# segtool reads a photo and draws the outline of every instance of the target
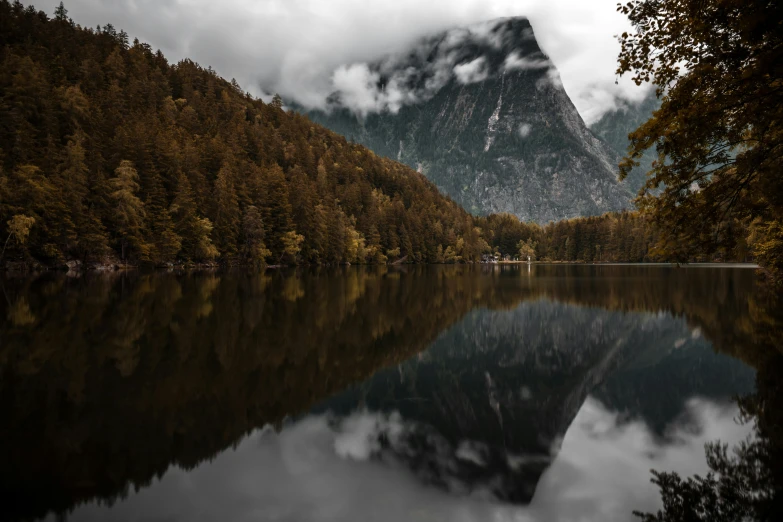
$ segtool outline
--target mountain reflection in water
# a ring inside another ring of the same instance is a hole
[[[769,304],[758,296],[752,269],[603,266],[468,267],[464,266],[269,273],[115,274],[74,279],[59,275],[3,280],[5,300],[0,311],[0,410],[0,493],[6,520],[33,519],[52,513],[66,514],[69,520],[462,520],[631,519],[631,509],[655,510],[661,501],[647,471],[652,468],[690,473],[707,471],[702,446],[715,438],[734,444],[750,433],[750,426],[736,423],[737,410],[731,397],[752,392],[755,372],[733,357],[778,335],[769,321]]]
[[[649,481],[648,468],[661,466],[686,472],[705,471],[703,443],[716,437],[734,443],[746,436],[747,428],[734,423],[735,407],[719,407],[708,401],[693,400],[687,406],[701,428],[697,433],[676,428],[670,434],[678,443],[668,445],[657,441],[642,422],[625,423],[591,397],[586,401],[564,439],[559,454],[541,478],[533,501],[527,506],[502,504],[479,491],[470,496],[449,494],[439,489],[423,487],[409,469],[393,460],[370,460],[379,431],[405,431],[405,419],[364,412],[353,413],[338,425],[324,415],[313,415],[297,421],[278,434],[268,430],[255,431],[237,446],[191,472],[173,468],[149,488],[112,507],[91,504],[76,511],[73,520],[98,521],[153,520],[201,520],[426,521],[481,521],[622,520],[631,518],[632,509],[657,507],[657,490]]]

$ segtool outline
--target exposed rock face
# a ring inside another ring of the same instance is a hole
[[[331,110],[307,113],[314,120],[380,153],[418,169],[472,214],[511,212],[523,220],[543,222],[630,208],[631,192],[616,180],[618,154],[595,136],[585,125],[562,86],[553,64],[537,45],[530,23],[522,17],[497,21],[477,27],[453,30],[422,42],[406,56],[393,56],[370,67],[385,96],[403,102],[388,104],[379,112],[369,112],[362,117],[345,108],[346,95],[338,91],[331,99]]]
[[[614,111],[608,112],[590,126],[590,130],[610,145],[618,155],[623,156],[627,153],[629,142],[628,135],[644,123],[651,117],[653,112],[659,108],[661,103],[655,95],[655,91],[651,91],[646,98],[637,104],[626,104]],[[644,185],[646,178],[646,173],[650,170],[652,163],[657,157],[657,151],[653,148],[647,150],[640,160],[640,165],[632,170],[627,177],[628,186],[635,194]]]

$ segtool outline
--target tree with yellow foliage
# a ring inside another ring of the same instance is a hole
[[[684,261],[696,250],[735,252],[750,232],[757,261],[780,281],[783,271],[783,94],[783,2],[771,0],[633,0],[617,8],[628,17],[636,31],[621,34],[618,74],[632,74],[635,83],[653,82],[663,103],[653,117],[630,135],[629,152],[621,164],[621,179],[627,175],[645,150],[655,147],[658,155],[637,203],[661,231],[656,246],[657,253]]]
[[[11,237],[14,237],[17,242],[21,245],[24,245],[31,229],[35,222],[35,218],[22,215],[16,215],[7,222],[9,234],[5,242],[2,252],[0,252],[0,260],[4,256],[6,248]]]

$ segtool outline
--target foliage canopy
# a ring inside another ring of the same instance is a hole
[[[649,214],[661,232],[656,253],[685,260],[694,250],[743,249],[749,241],[760,264],[779,276],[783,271],[783,188],[780,180],[783,158],[783,3],[773,0],[633,0],[617,8],[628,17],[637,31],[621,34],[618,74],[632,73],[635,83],[653,82],[663,103],[650,120],[630,135],[629,151],[621,166],[621,177],[626,177],[646,150],[655,147],[658,155],[638,200],[641,209]]]

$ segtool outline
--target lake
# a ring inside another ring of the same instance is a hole
[[[708,471],[703,444],[718,439],[733,446],[752,434],[752,423],[742,422],[737,399],[755,392],[758,353],[779,341],[778,303],[760,294],[754,270],[744,267],[596,266],[516,265],[511,266],[355,267],[328,270],[114,273],[73,277],[60,273],[4,278],[0,320],[0,520],[146,521],[402,521],[633,520],[632,510],[655,511],[662,505],[658,487],[650,482],[652,468],[689,475]]]

